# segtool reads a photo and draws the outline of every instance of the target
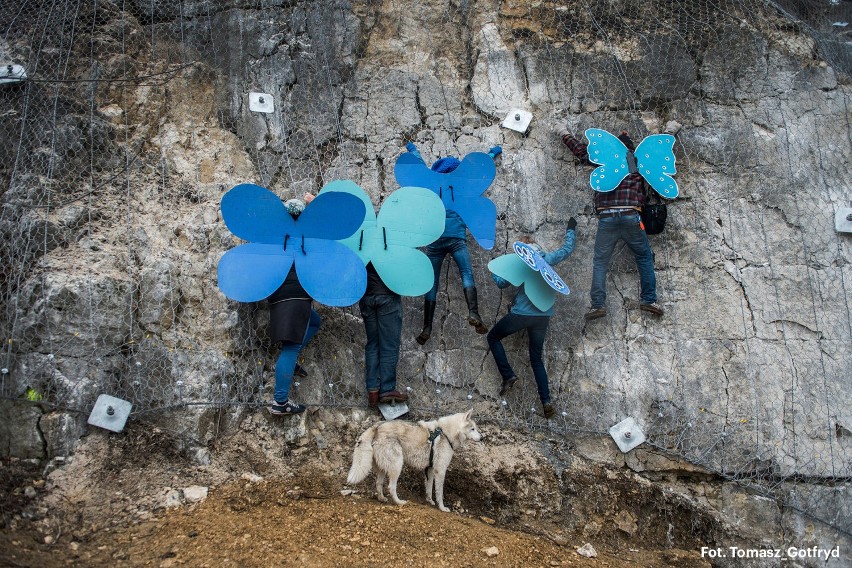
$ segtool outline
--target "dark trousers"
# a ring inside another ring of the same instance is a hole
[[[397,373],[403,316],[400,295],[366,295],[360,300],[359,305],[364,323],[367,340],[365,347],[365,375],[367,391],[378,390],[382,393],[396,390]]]
[[[487,341],[499,371],[504,380],[516,376],[509,362],[501,340],[526,328],[529,340],[529,356],[537,387],[540,400],[543,404],[550,403],[550,398],[548,377],[543,360],[543,351],[546,334],[550,319],[550,316],[526,316],[509,313],[500,320],[487,334]]]

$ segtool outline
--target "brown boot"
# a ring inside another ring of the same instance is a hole
[[[475,327],[476,332],[480,334],[486,334],[488,331],[488,327],[483,324],[482,319],[478,313],[478,304],[477,291],[476,287],[463,288],[467,305],[469,310],[468,323]]]

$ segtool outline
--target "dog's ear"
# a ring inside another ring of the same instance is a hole
[[[471,420],[472,412],[473,412],[473,408],[472,408],[466,412],[464,416],[464,419],[467,421]]]

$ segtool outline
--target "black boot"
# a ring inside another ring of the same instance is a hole
[[[478,313],[478,308],[477,291],[476,287],[464,288],[464,293],[467,304],[469,310],[468,323],[475,327],[476,332],[480,334],[484,334],[488,332],[488,328],[483,323],[481,318]]]
[[[421,345],[424,345],[431,335],[433,318],[436,307],[436,301],[424,300],[424,326],[419,336],[416,337],[416,341]]]

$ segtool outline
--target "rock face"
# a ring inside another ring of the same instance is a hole
[[[503,146],[489,195],[498,207],[497,245],[489,252],[469,240],[482,313],[490,326],[504,314],[513,296],[494,287],[485,265],[523,234],[533,234],[547,250],[559,246],[568,217],[578,218],[577,248],[558,269],[572,290],[550,322],[545,358],[558,413],[548,424],[541,418],[523,335],[503,342],[521,380],[505,402],[497,397],[498,375],[485,343],[467,324],[460,279],[448,259],[444,266],[433,337],[423,348],[413,341],[422,319],[421,299],[406,299],[399,385],[412,389],[412,405],[434,416],[473,405],[479,417],[506,419],[524,427],[604,433],[627,415],[637,419],[653,445],[723,475],[787,494],[778,480],[811,480],[796,505],[850,530],[849,510],[837,512],[820,484],[852,476],[852,389],[851,236],[834,231],[834,211],[850,207],[850,57],[835,36],[765,7],[700,2],[668,6],[626,1],[545,2],[263,2],[180,2],[85,3],[73,17],[29,7],[0,44],[2,58],[22,64],[42,82],[0,85],[2,180],[0,306],[0,396],[17,401],[32,389],[42,398],[38,407],[0,401],[14,419],[0,429],[2,453],[41,458],[69,452],[98,393],[108,392],[203,442],[233,426],[241,411],[268,400],[275,354],[266,338],[267,306],[229,302],[215,286],[220,255],[238,243],[220,220],[219,199],[237,182],[258,182],[288,199],[337,179],[353,179],[378,203],[397,188],[392,168],[406,141],[416,142],[426,161]],[[629,249],[616,249],[608,279],[607,318],[584,325],[596,227],[586,167],[576,163],[550,126],[567,124],[579,137],[585,128],[628,129],[636,142],[673,121],[681,125],[675,148],[681,197],[670,204],[667,230],[651,239],[664,318],[656,319],[636,309],[639,281]],[[309,376],[294,384],[294,397],[309,404],[364,405],[363,329],[357,308],[320,308],[324,327],[302,357]],[[533,111],[533,124],[524,136],[499,126],[511,106]],[[249,111],[248,92],[268,93],[276,105],[271,115]],[[46,43],[31,43],[36,24],[45,26]]]

